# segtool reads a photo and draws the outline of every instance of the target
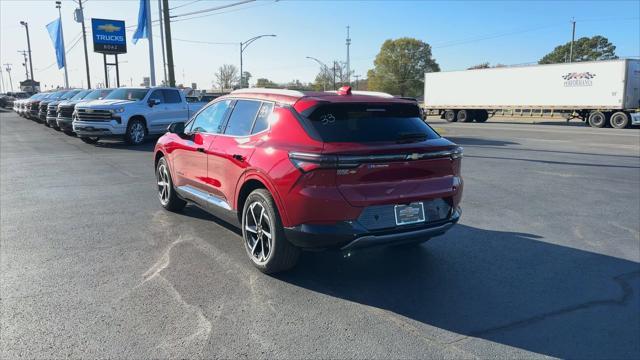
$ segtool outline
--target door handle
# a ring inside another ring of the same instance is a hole
[[[232,155],[233,158],[238,161],[244,161],[244,157],[243,156],[238,154],[236,154]]]
[[[200,152],[204,153],[205,151],[205,149],[203,148],[197,148],[197,151]]]

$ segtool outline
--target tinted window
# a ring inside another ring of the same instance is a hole
[[[254,121],[262,102],[245,100],[238,100],[235,105],[227,126],[225,130],[225,134],[239,136],[245,136],[250,134]]]
[[[81,91],[72,97],[71,100],[78,100],[82,99],[88,95],[88,94],[92,92],[89,90],[83,90],[85,91]]]
[[[99,89],[91,92],[86,96],[82,99],[86,100],[90,100],[101,99],[107,96],[112,90],[108,89]]]
[[[154,90],[149,97],[149,100],[159,100],[161,104],[162,103],[166,103],[163,92],[162,90]]]
[[[164,89],[166,90],[162,90],[164,94],[164,99],[166,103],[181,103],[182,101],[180,94],[178,90],[174,90]]]
[[[145,97],[148,92],[148,89],[134,89],[120,88],[114,90],[108,95],[104,99],[126,100],[130,100],[137,101],[141,100]]]
[[[263,103],[261,107],[255,122],[253,129],[251,133],[253,134],[258,133],[267,129],[268,127],[268,118],[272,111],[273,107],[273,103]]]
[[[372,104],[332,104],[322,106],[312,112],[309,118],[312,125],[317,131],[322,139],[327,142],[364,142],[387,141],[401,142],[406,141],[417,141],[438,138],[438,134],[433,130],[420,118],[419,109],[415,104],[388,104],[384,105]]]
[[[231,101],[229,100],[225,100],[214,104],[202,110],[195,118],[191,126],[191,132],[221,133],[224,120]]]
[[[70,99],[76,95],[77,94],[81,92],[81,90],[74,90],[66,93],[62,96],[60,98],[61,100],[65,100]]]

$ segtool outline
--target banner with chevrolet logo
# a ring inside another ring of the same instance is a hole
[[[94,48],[94,52],[109,54],[121,54],[127,52],[126,45],[125,22],[118,20],[112,20],[91,18]]]

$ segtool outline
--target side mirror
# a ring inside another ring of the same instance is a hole
[[[184,135],[185,127],[185,123],[183,122],[176,122],[171,124],[170,124],[167,129],[168,132],[180,135]]]
[[[148,106],[151,107],[156,106],[154,105],[159,105],[161,103],[159,99],[149,99],[148,102]]]

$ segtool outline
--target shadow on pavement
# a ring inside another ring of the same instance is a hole
[[[122,140],[110,139],[101,140],[93,146],[95,146],[98,148],[104,148],[120,150],[128,150],[148,152],[152,152],[154,149],[157,139],[157,138],[144,139],[146,140],[140,145],[130,145],[126,143]]]
[[[316,292],[386,310],[419,322],[465,336],[475,337],[541,354],[563,358],[640,358],[640,305],[638,295],[640,284],[640,263],[547,243],[541,237],[531,234],[486,230],[459,224],[446,235],[414,248],[391,248],[363,251],[346,258],[334,253],[304,253],[297,268],[277,277],[282,280]]]
[[[464,157],[473,158],[491,159],[498,160],[507,160],[522,161],[538,163],[546,164],[561,165],[580,166],[591,167],[614,168],[640,169],[640,166],[617,165],[609,164],[600,164],[581,162],[551,161],[553,160],[542,160],[522,158],[510,157],[485,156],[471,155],[467,155]]]

